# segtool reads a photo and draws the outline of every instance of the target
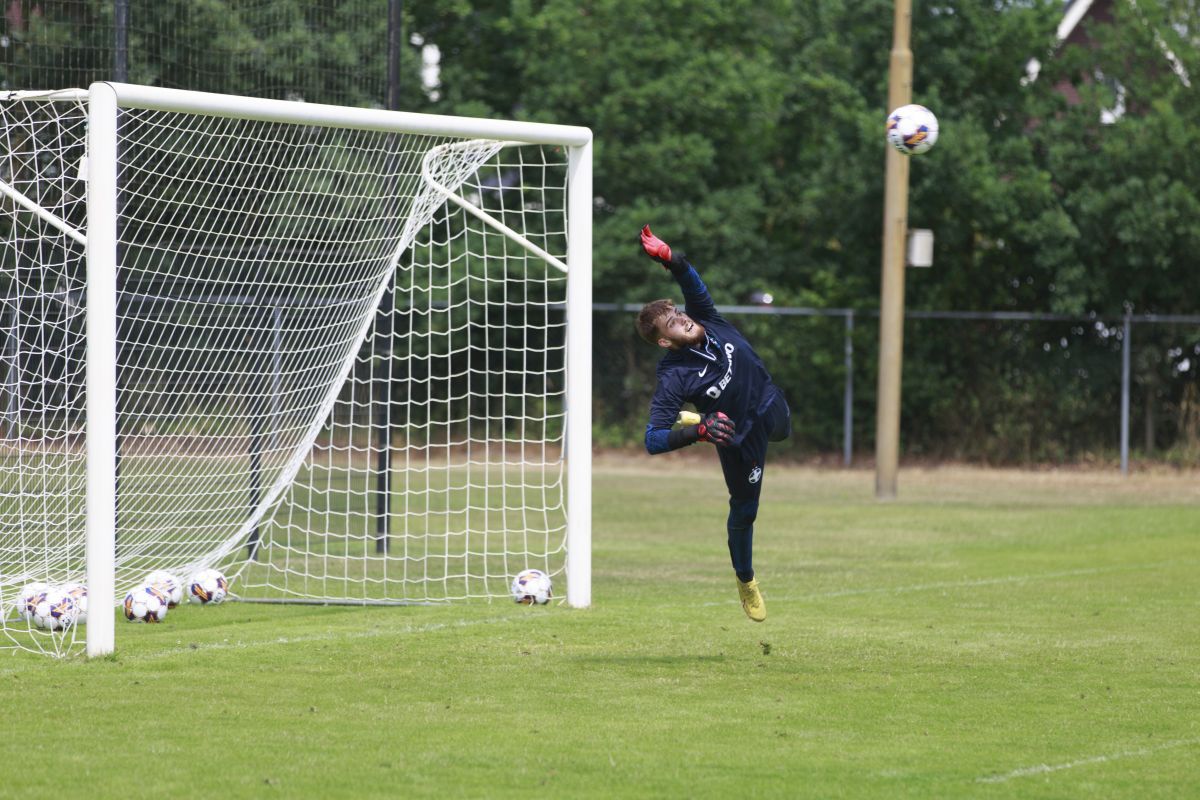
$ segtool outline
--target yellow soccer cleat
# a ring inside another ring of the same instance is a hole
[[[755,622],[761,622],[765,620],[766,616],[765,602],[760,592],[757,580],[753,579],[748,582],[737,581],[739,593],[743,609],[749,618]]]

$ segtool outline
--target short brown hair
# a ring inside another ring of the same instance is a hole
[[[656,344],[659,338],[659,333],[657,329],[657,321],[664,315],[673,313],[676,307],[671,299],[658,299],[645,304],[639,313],[636,322],[637,331],[642,338],[649,343]]]

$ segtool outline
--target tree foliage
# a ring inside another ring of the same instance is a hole
[[[1194,0],[1115,0],[1112,21],[1084,19],[1085,44],[1055,42],[1063,4],[1054,0],[947,0],[913,3],[914,98],[939,113],[940,145],[912,164],[909,221],[936,233],[935,267],[907,276],[908,308],[1049,311],[1095,321],[1004,325],[909,322],[906,338],[904,426],[908,451],[1015,459],[1070,457],[1114,445],[1120,316],[1126,312],[1193,313],[1200,275],[1190,263],[1200,241],[1200,108],[1187,75],[1200,80],[1200,8]],[[879,292],[886,99],[893,3],[879,0],[443,0],[405,4],[402,96],[408,110],[522,118],[590,126],[595,135],[595,296],[598,301],[639,302],[675,292],[672,283],[637,254],[635,232],[645,222],[696,261],[720,304],[742,303],[754,291],[769,291],[782,305],[873,309]],[[386,71],[386,8],[366,0],[207,0],[185,3],[133,1],[132,80],[380,106]],[[745,322],[751,337],[797,408],[801,446],[829,450],[840,442],[841,322]],[[635,441],[655,355],[632,337],[630,320],[602,314],[597,320],[599,419],[621,424]],[[1196,357],[1192,331],[1139,328],[1138,400],[1151,418],[1178,417]],[[868,318],[855,329],[858,440],[870,440],[873,410],[875,332]],[[37,48],[32,2],[24,2],[24,27],[11,29],[4,79],[10,85],[49,51]],[[73,35],[93,50],[111,12],[100,0],[55,3],[86,23],[48,38],[56,48]],[[441,56],[436,94],[419,79],[421,44],[438,46]],[[1042,62],[1036,81],[1026,76],[1031,57]],[[1102,122],[1105,113],[1124,108],[1118,120]]]

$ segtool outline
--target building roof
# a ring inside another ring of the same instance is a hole
[[[1068,38],[1091,8],[1095,0],[1070,0],[1064,11],[1064,15],[1057,28],[1057,39],[1061,42]]]
[[[1067,0],[1062,17],[1057,27],[1056,34],[1057,41],[1060,45],[1068,39],[1096,4],[1095,0]],[[1154,39],[1176,75],[1184,86],[1191,87],[1190,79],[1186,69],[1156,30]],[[1040,70],[1041,64],[1037,58],[1031,58],[1026,66],[1027,80],[1035,80]],[[1135,12],[1139,12],[1137,0],[1127,0]]]

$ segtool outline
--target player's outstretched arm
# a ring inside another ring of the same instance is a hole
[[[677,276],[687,271],[690,266],[682,253],[672,251],[671,247],[661,239],[653,234],[648,224],[641,229],[640,236],[641,245],[644,252],[650,257]]]
[[[671,248],[667,243],[652,233],[649,225],[645,225],[641,231],[641,245],[644,252],[672,273],[682,289],[685,299],[685,309],[689,315],[701,319],[716,314],[715,306],[707,289],[696,270],[687,260],[684,254]]]

